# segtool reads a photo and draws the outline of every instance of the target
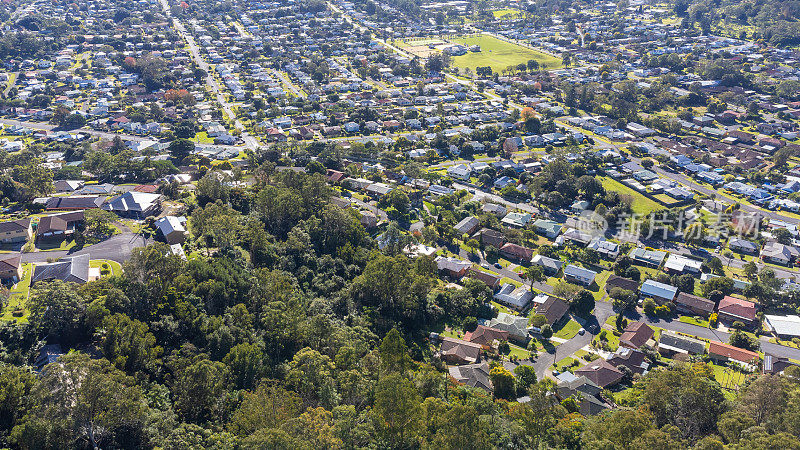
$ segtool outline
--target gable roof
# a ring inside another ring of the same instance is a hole
[[[607,360],[612,366],[617,367],[621,365],[629,368],[634,373],[641,374],[646,371],[649,365],[645,360],[645,354],[641,351],[637,349],[623,347],[619,347],[617,351],[610,355]]]
[[[567,275],[582,279],[586,279],[593,280],[597,275],[597,273],[591,270],[578,266],[572,264],[568,264],[564,269],[564,274]]]
[[[495,340],[501,341],[508,340],[509,335],[508,331],[493,328],[482,325],[478,325],[478,327],[472,332],[465,333],[464,340],[481,345],[490,345]]]
[[[755,320],[756,312],[756,306],[754,303],[744,300],[729,296],[726,296],[720,301],[718,309],[720,313],[724,313],[728,315],[748,321],[752,321]]]
[[[574,371],[576,376],[584,376],[595,384],[603,388],[610,386],[620,381],[624,375],[621,371],[603,359],[598,359]]]
[[[697,354],[701,354],[705,353],[705,343],[695,339],[678,335],[670,332],[662,331],[659,338],[659,349],[665,349],[681,353]]]
[[[491,393],[492,387],[489,377],[489,365],[484,361],[483,363],[449,367],[448,371],[450,376],[451,376],[458,382],[465,385],[482,389]]]
[[[646,343],[650,339],[654,336],[654,330],[642,321],[638,321],[627,326],[624,330],[619,339],[620,344],[628,347],[637,349]]]
[[[96,196],[83,196],[79,197],[51,197],[46,203],[46,209],[52,210],[59,209],[89,209],[98,208],[104,203],[105,199],[104,197]]]
[[[473,268],[469,268],[467,272],[467,277],[475,279],[481,281],[492,289],[496,288],[502,278],[500,275],[496,275]]]
[[[633,292],[636,292],[639,287],[639,283],[637,281],[619,276],[615,275],[611,275],[606,282],[605,289],[607,292],[616,287]]]
[[[160,194],[141,192],[129,191],[111,200],[106,204],[104,209],[115,211],[137,211],[141,212],[146,211],[152,207],[158,200],[161,197]]]
[[[86,283],[89,278],[89,254],[63,258],[57,262],[46,264],[36,264],[31,282],[32,284],[37,282],[58,279],[63,281],[67,281],[79,283]]]
[[[677,288],[673,286],[652,280],[646,280],[642,285],[640,289],[640,293],[646,296],[650,296],[655,297],[672,300],[675,296],[677,292]]]
[[[154,225],[155,224],[159,229],[164,236],[168,236],[171,232],[185,232],[186,230],[181,222],[178,217],[174,216],[165,216],[155,221]]]
[[[462,234],[466,233],[470,233],[476,229],[480,224],[480,220],[473,216],[468,216],[463,219],[457,224],[454,227],[455,230]]]
[[[720,356],[746,363],[751,363],[756,360],[760,359],[758,353],[739,348],[731,345],[718,342],[711,342],[709,348],[709,354]]]
[[[15,271],[19,268],[21,260],[21,254],[17,253],[17,254],[4,255],[0,256],[0,272],[4,272]]]
[[[456,357],[461,360],[474,363],[479,360],[482,347],[480,344],[469,342],[463,340],[447,337],[441,337],[441,354],[444,356],[451,355]]]
[[[714,302],[704,298],[683,292],[680,292],[674,302],[678,305],[683,305],[696,310],[704,311],[709,313],[713,312],[715,306]]]
[[[507,243],[501,247],[500,251],[508,254],[513,255],[523,260],[530,261],[533,256],[533,249],[525,247],[512,243]]]
[[[6,233],[23,231],[27,230],[30,226],[31,220],[29,217],[24,219],[14,220],[15,221],[0,222],[0,233]]]
[[[552,325],[562,319],[569,309],[569,304],[565,301],[556,297],[548,296],[544,303],[540,304],[537,309],[536,313],[544,316],[548,324]]]
[[[37,229],[37,235],[41,235],[48,232],[57,231],[66,231],[71,223],[83,221],[84,219],[84,210],[51,215],[40,218]]]

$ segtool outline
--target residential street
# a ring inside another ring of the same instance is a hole
[[[244,127],[237,117],[226,98],[220,86],[214,77],[213,70],[210,66],[203,58],[193,36],[187,32],[185,26],[176,18],[172,16],[167,0],[159,0],[166,15],[171,18],[176,29],[181,37],[186,41],[193,59],[198,66],[207,73],[206,81],[208,86],[214,94],[226,115],[233,121],[236,128],[240,131],[246,147],[250,149],[255,150],[259,145],[258,141],[246,131]]]

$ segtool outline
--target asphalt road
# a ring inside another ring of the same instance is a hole
[[[590,345],[595,336],[600,332],[602,326],[608,318],[614,314],[613,310],[602,308],[596,308],[592,317],[588,322],[582,325],[587,330],[583,335],[577,334],[571,339],[557,346],[550,352],[540,353],[532,364],[539,380],[545,375],[550,366],[562,359],[570,356],[584,347]],[[596,325],[595,330],[597,333],[593,334],[588,331],[588,326]],[[597,305],[606,304],[598,301]]]
[[[72,252],[66,251],[43,251],[28,253],[22,253],[21,258],[23,263],[42,263],[67,256],[90,255],[90,259],[107,259],[122,263],[130,259],[133,249],[145,246],[153,242],[138,234],[128,233],[122,233],[100,243],[89,246],[77,251]]]
[[[682,333],[706,339],[727,343],[730,337],[730,333],[724,332],[703,327],[674,320],[651,319],[645,316],[630,313],[625,315],[631,320],[641,320],[649,325],[680,333]],[[800,359],[800,350],[793,348],[767,342],[766,340],[760,339],[761,351],[776,356],[796,359]],[[614,314],[611,302],[597,302],[595,309],[595,313],[599,315],[605,315],[606,320]],[[601,324],[605,322],[604,319]]]
[[[234,122],[235,127],[241,131],[241,135],[246,147],[255,150],[259,145],[258,141],[246,131],[244,126],[237,118],[225,96],[219,84],[213,76],[213,72],[209,64],[200,56],[200,50],[191,34],[187,32],[185,27],[176,17],[172,17],[170,7],[167,0],[161,0],[160,3],[167,17],[171,18],[174,26],[179,35],[186,41],[193,59],[198,66],[207,73],[206,82],[208,86],[214,93],[223,110]]]
[[[730,202],[735,201],[720,195],[715,189],[699,184],[692,178],[683,174],[674,172],[668,172],[658,167],[652,166],[657,174],[666,178],[671,179],[706,195],[716,195],[719,200]],[[779,220],[794,224],[799,223],[797,219],[783,215],[775,211],[760,208],[745,204],[740,203],[743,210],[760,214],[770,219]],[[632,157],[631,160],[637,163],[641,164],[641,158]]]

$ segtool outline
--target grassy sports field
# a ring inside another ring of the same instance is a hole
[[[502,9],[493,11],[493,14],[495,18],[499,19],[506,18],[506,16],[516,16],[520,14],[520,10],[513,8],[505,8],[507,9]]]
[[[477,35],[468,37],[448,39],[452,42],[469,46],[478,44],[481,48],[481,52],[470,52],[465,55],[452,57],[452,65],[459,68],[469,68],[474,71],[476,67],[490,66],[494,72],[500,72],[509,66],[527,62],[532,59],[538,61],[540,65],[545,65],[547,69],[562,68],[561,59],[544,53],[486,35]]]

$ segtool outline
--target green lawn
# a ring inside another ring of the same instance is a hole
[[[197,133],[194,138],[190,139],[197,144],[213,144],[214,142],[214,138],[207,136],[207,132],[203,131]]]
[[[486,35],[478,35],[470,37],[450,39],[454,42],[469,46],[478,44],[481,48],[481,52],[469,52],[465,55],[452,57],[452,66],[459,68],[469,68],[474,71],[476,67],[490,66],[494,72],[501,72],[509,66],[524,63],[532,59],[537,61],[548,69],[560,68],[562,64],[560,59],[532,49],[508,42]]]
[[[63,239],[63,240],[44,241],[39,243],[38,247],[40,251],[65,251],[70,249],[76,245],[74,240]]]
[[[700,319],[695,318],[690,316],[681,316],[679,319],[680,322],[696,325],[703,327],[708,327],[709,325],[708,321]]]
[[[23,265],[23,272],[22,279],[10,292],[10,297],[8,303],[0,315],[0,320],[5,321],[11,321],[26,322],[29,312],[26,308],[27,303],[33,266],[30,262]],[[16,310],[23,310],[22,315],[13,315]]]
[[[560,360],[552,366],[556,371],[562,372],[572,367],[578,367],[573,364],[577,361],[571,357],[567,357]],[[578,361],[578,366],[580,366],[580,361]]]
[[[607,190],[630,196],[633,198],[632,207],[634,213],[644,215],[648,214],[651,212],[665,209],[663,206],[615,180],[607,177],[599,177],[603,187]]]
[[[502,9],[493,11],[493,14],[496,19],[501,19],[507,16],[520,14],[520,11],[514,8],[504,8],[506,9]]]
[[[724,391],[726,398],[736,397],[735,395],[731,390],[736,390],[747,380],[747,374],[739,372],[730,368],[714,364],[709,364],[712,368],[716,381],[724,388],[728,388]]]
[[[120,275],[122,272],[122,268],[121,264],[115,261],[111,260],[90,260],[90,268],[102,268],[103,264],[108,264],[112,272],[112,275]]]
[[[564,324],[562,328],[555,332],[553,336],[558,338],[565,339],[570,339],[574,337],[578,332],[581,328],[580,324],[574,320],[570,319],[567,323]]]

